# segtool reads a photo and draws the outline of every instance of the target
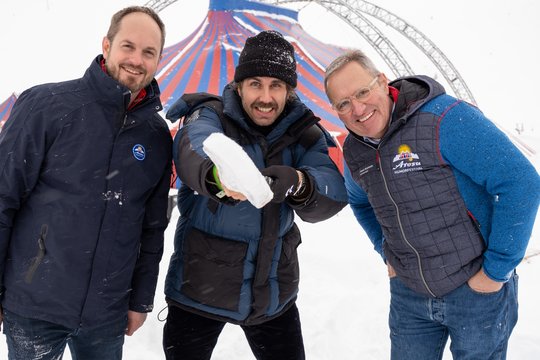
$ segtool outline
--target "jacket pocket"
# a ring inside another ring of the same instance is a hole
[[[185,238],[183,260],[183,276],[182,293],[195,301],[205,305],[234,311],[238,311],[238,307],[243,277],[244,261],[248,246],[247,243],[222,239],[192,228]]]
[[[293,224],[293,226],[289,232],[283,237],[282,250],[278,265],[277,274],[279,286],[279,303],[282,304],[287,301],[288,301],[297,293],[299,282],[299,266],[297,250],[298,247],[301,243],[301,238],[299,230],[296,224]]]
[[[45,240],[47,235],[48,230],[48,226],[44,223],[41,228],[40,234],[37,240],[38,248],[37,256],[33,260],[26,274],[24,279],[27,284],[30,284],[37,269],[43,260],[46,252],[45,244]]]

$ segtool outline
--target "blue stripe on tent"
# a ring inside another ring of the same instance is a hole
[[[220,48],[220,68],[219,75],[220,73],[219,82],[219,91],[221,92],[224,87],[226,86],[229,81],[228,66],[227,52],[226,47],[222,45]]]
[[[214,67],[214,53],[216,49],[216,46],[219,46],[217,33],[218,35],[219,32],[214,25],[209,33],[213,36],[207,36],[205,40],[205,46],[202,48],[201,53],[205,53],[206,58],[204,64],[203,70],[201,74],[201,78],[198,85],[197,90],[199,92],[208,90],[208,85],[210,82],[211,69]],[[217,44],[217,45],[206,47],[207,43]]]
[[[209,10],[216,11],[248,10],[253,10],[267,12],[280,15],[289,17],[295,20],[299,19],[298,18],[298,12],[290,9],[252,1],[240,0],[229,0],[225,1],[221,0],[210,0],[209,6]]]

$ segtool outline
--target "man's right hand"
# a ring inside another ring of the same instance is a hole
[[[389,278],[393,278],[393,277],[397,276],[397,275],[393,267],[388,263],[387,262],[387,266],[388,274]]]
[[[491,279],[487,276],[482,267],[479,271],[468,280],[468,284],[471,289],[477,292],[482,293],[493,293],[499,291],[505,283],[495,281]]]
[[[233,191],[227,188],[225,185],[221,184],[221,185],[226,196],[227,196],[236,200],[243,201],[247,200],[247,197],[243,194],[239,192]]]
[[[2,330],[3,314],[3,310],[1,304],[0,306],[0,331]]]

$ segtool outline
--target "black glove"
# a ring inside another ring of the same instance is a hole
[[[274,195],[272,202],[280,203],[284,201],[288,195],[292,194],[296,191],[299,181],[297,170],[289,166],[279,165],[273,165],[261,170],[262,175],[269,177],[271,180],[269,183],[271,189]]]

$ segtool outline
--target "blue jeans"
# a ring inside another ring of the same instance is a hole
[[[26,318],[13,313],[8,310],[4,309],[4,331],[7,341],[9,360],[27,360],[31,359],[50,360],[56,360],[62,358],[67,343],[70,349],[73,360],[120,360],[122,356],[122,349],[127,321],[127,316],[117,321],[89,329],[81,328],[74,329],[41,320]]]
[[[518,305],[518,277],[515,273],[508,282],[503,285],[502,289],[494,293],[478,293],[471,289],[466,283],[443,297],[434,299],[417,293],[407,288],[401,280],[396,277],[390,279],[391,298],[389,319],[391,344],[391,359],[396,360],[406,359],[425,360],[442,359],[446,341],[450,338],[450,350],[454,360],[500,360],[505,359],[509,337],[517,321]]]

